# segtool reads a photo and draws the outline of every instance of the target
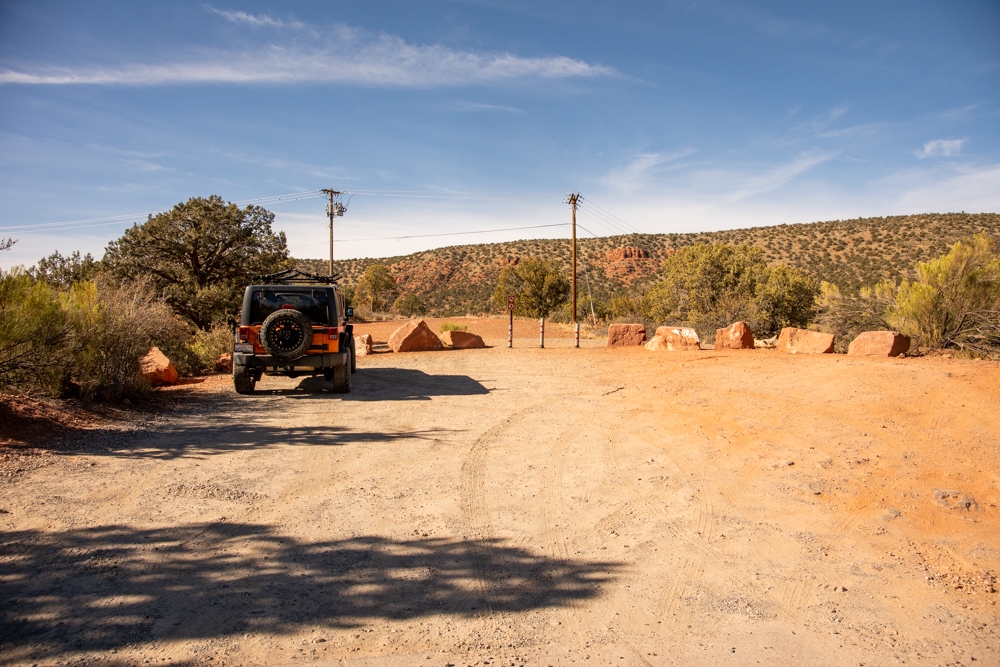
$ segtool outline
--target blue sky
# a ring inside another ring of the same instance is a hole
[[[267,3],[0,2],[0,236],[20,239],[12,250],[0,254],[0,266],[33,263],[54,250],[101,252],[130,222],[194,196],[215,194],[236,202],[330,187],[355,192],[345,217],[337,220],[337,257],[396,255],[434,246],[566,234],[562,227],[461,236],[400,239],[396,237],[566,223],[569,214],[561,199],[571,190],[643,232],[679,232],[879,215],[956,211],[1000,211],[1000,3],[882,0],[875,2],[502,2],[476,1]],[[326,257],[324,201],[306,198],[269,204],[296,257]],[[589,209],[579,217],[585,229],[604,236],[617,230]]]

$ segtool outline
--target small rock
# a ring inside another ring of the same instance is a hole
[[[634,346],[644,345],[646,339],[646,331],[644,325],[640,324],[611,324],[609,327],[606,348]]]
[[[176,369],[172,363],[155,345],[140,362],[141,374],[144,379],[154,386],[172,385],[178,381],[179,375]]]
[[[354,335],[355,349],[355,353],[357,357],[372,355],[373,345],[373,337],[369,334]]]
[[[700,341],[697,333],[693,328],[683,327],[659,327],[654,337],[645,347],[652,351],[685,351],[700,350]]]
[[[427,325],[423,320],[411,320],[394,331],[388,342],[388,346],[394,353],[416,351],[430,351],[443,349],[442,341]]]
[[[855,356],[895,357],[908,351],[910,347],[910,338],[896,331],[868,331],[860,334],[849,345],[848,356]]]
[[[794,354],[823,354],[832,353],[834,349],[834,335],[790,327],[785,327],[780,334],[776,346],[779,351]]]
[[[463,331],[449,330],[441,334],[440,338],[445,345],[454,349],[471,349],[486,348],[485,344],[482,338],[478,335]]]
[[[717,349],[754,349],[755,345],[754,336],[748,325],[744,322],[737,322],[724,329],[717,329],[714,348]]]

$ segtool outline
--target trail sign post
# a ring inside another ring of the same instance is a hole
[[[512,348],[513,334],[513,314],[515,307],[515,295],[508,295],[507,305],[509,312],[508,348]]]

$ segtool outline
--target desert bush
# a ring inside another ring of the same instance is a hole
[[[895,304],[897,286],[891,281],[886,280],[873,287],[862,287],[857,294],[842,294],[839,287],[825,281],[821,283],[820,291],[816,299],[817,313],[814,323],[823,331],[835,334],[835,349],[839,352],[846,352],[851,341],[859,334],[866,331],[885,330],[894,328],[887,322],[888,312]]]
[[[696,244],[682,249],[665,259],[662,280],[652,287],[641,300],[642,310],[649,319],[670,324],[688,324],[696,328],[703,337],[713,337],[716,329],[738,321],[746,321],[757,335],[773,335],[786,326],[806,326],[815,314],[814,300],[818,290],[813,280],[803,271],[783,265],[770,266],[764,261],[761,249],[746,245]]]
[[[393,304],[392,309],[395,312],[408,317],[421,316],[426,313],[426,309],[420,299],[414,293],[408,293],[397,298]]]
[[[508,296],[515,296],[515,315],[532,317],[546,317],[564,303],[569,295],[570,284],[562,275],[554,263],[536,258],[527,258],[517,264],[505,267],[500,274],[493,298],[494,305],[499,309],[506,310]]]
[[[0,391],[24,390],[38,387],[54,391],[58,390],[60,368],[65,361],[63,352],[70,330],[55,290],[47,284],[33,281],[27,273],[17,267],[7,272],[0,271]]]
[[[28,271],[32,278],[49,284],[58,288],[65,289],[76,283],[88,280],[95,280],[102,267],[101,262],[95,260],[91,254],[81,255],[79,251],[75,251],[67,256],[62,256],[58,250],[50,255],[38,261],[37,265]]]
[[[66,374],[83,398],[90,399],[100,388],[107,388],[116,395],[135,396],[143,393],[149,388],[141,378],[139,362],[165,330],[175,326],[176,320],[169,306],[152,291],[150,283],[145,281],[133,281],[117,284],[103,280],[78,282],[60,296],[70,330],[69,363]]]
[[[440,330],[441,334],[447,331],[467,331],[468,329],[467,325],[462,325],[455,323],[450,322],[446,322],[441,325]]]
[[[918,344],[934,348],[954,348],[973,355],[992,356],[1000,354],[1000,257],[996,241],[987,234],[978,234],[967,240],[958,242],[943,256],[916,266],[917,280],[904,280],[897,291],[894,305],[888,309],[886,319],[889,324],[916,339]]]

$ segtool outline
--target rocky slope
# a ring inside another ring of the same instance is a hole
[[[953,213],[867,218],[684,234],[641,234],[583,239],[579,243],[580,294],[586,297],[588,285],[595,299],[605,300],[617,293],[638,292],[654,280],[664,258],[678,249],[698,243],[750,244],[761,248],[767,261],[802,268],[820,280],[827,280],[850,292],[884,278],[897,279],[912,275],[914,264],[943,254],[950,244],[980,231],[1000,237],[1000,215]],[[511,242],[450,246],[404,256],[336,261],[335,268],[345,285],[354,285],[368,266],[379,261],[387,265],[396,277],[399,293],[416,293],[431,313],[444,316],[491,311],[490,297],[502,267],[526,257],[549,258],[569,273],[571,249],[567,239],[536,239]],[[328,265],[324,260],[299,259],[299,268],[325,273]]]

